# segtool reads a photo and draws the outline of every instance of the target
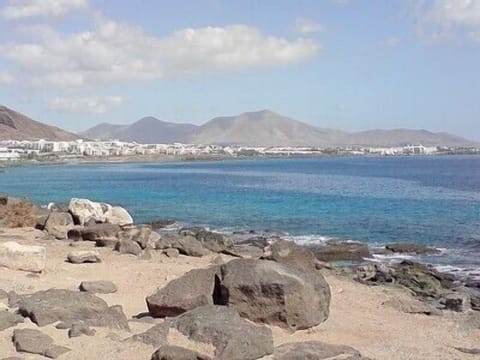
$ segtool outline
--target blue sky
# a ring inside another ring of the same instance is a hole
[[[83,130],[101,122],[130,123],[150,114],[166,121],[202,123],[216,116],[229,115],[266,108],[318,126],[354,130],[377,128],[423,128],[435,131],[447,131],[480,140],[480,0],[365,1],[361,0],[258,0],[228,1],[214,0],[142,1],[108,0],[0,0],[0,102],[41,121],[75,131]]]

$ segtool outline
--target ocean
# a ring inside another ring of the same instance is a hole
[[[333,239],[367,242],[374,247],[393,242],[410,242],[434,246],[443,250],[440,255],[419,258],[423,261],[431,263],[443,270],[480,276],[480,156],[413,157],[356,157],[241,160],[206,162],[87,164],[55,165],[9,168],[0,173],[0,191],[15,196],[26,196],[37,204],[66,203],[72,197],[81,197],[122,205],[130,211],[137,222],[171,218],[183,225],[200,225],[223,231],[256,230],[276,230],[285,232],[289,238],[300,243],[317,242]]]

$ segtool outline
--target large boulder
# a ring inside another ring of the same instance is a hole
[[[74,219],[77,225],[85,225],[89,220],[93,220],[96,222],[106,222],[106,217],[105,213],[112,207],[107,204],[103,203],[95,202],[85,199],[71,198],[68,208]]]
[[[329,241],[323,244],[306,246],[315,255],[318,260],[327,262],[338,261],[362,261],[366,258],[370,258],[371,256],[368,245],[363,243],[343,241],[339,242],[335,241]]]
[[[6,267],[13,270],[20,270],[32,272],[41,272],[45,269],[46,263],[46,248],[43,246],[34,246],[22,245],[12,241],[0,243],[0,266]]]
[[[121,226],[130,225],[134,223],[132,216],[128,213],[128,211],[123,208],[119,206],[111,206],[105,213],[106,222],[108,223],[120,225]]]
[[[294,267],[302,271],[311,271],[315,269],[318,261],[311,251],[290,241],[279,239],[274,242],[265,248],[264,259],[271,260],[290,266]]]
[[[271,261],[246,259],[235,259],[221,266],[220,271],[219,284],[220,288],[216,303],[228,305],[236,309],[241,316],[257,322],[279,326],[293,331],[310,328],[319,324],[327,319],[329,314],[330,295],[330,289],[322,275],[318,272],[306,272]]]
[[[167,285],[160,289],[154,294],[147,297],[146,301],[150,314],[155,317],[172,317],[193,309],[200,306],[214,304],[215,277],[219,269],[216,267],[205,269],[195,269],[188,272],[180,278],[170,281]]]
[[[117,234],[121,231],[120,226],[115,224],[111,224],[101,223],[88,226],[80,230],[79,236],[85,241],[95,241],[97,246],[103,246],[114,247],[118,240]],[[70,238],[73,233],[69,232]],[[72,240],[78,240],[77,238]]]
[[[49,289],[51,290],[40,291],[30,295],[22,295],[18,306],[18,310],[21,315],[27,317],[39,326],[43,326],[57,322],[57,321],[70,322],[82,320],[93,326],[123,327],[123,322],[122,317],[117,317],[117,322],[113,321],[118,309],[113,309],[109,308],[106,302],[95,295],[85,292],[57,289]]]
[[[71,214],[68,212],[57,212],[55,211],[50,213],[46,221],[45,226],[45,230],[49,231],[53,228],[58,227],[66,227],[73,226],[74,224],[73,218]]]
[[[178,249],[181,254],[189,256],[197,257],[201,257],[209,254],[211,252],[203,246],[201,242],[194,237],[189,235],[185,236],[178,236],[167,240],[170,242],[171,247]]]
[[[268,357],[265,359],[280,360],[302,360],[306,359],[311,360],[324,360],[331,359],[354,360],[358,360],[367,359],[361,356],[360,352],[348,346],[327,344],[319,341],[305,341],[307,342],[287,343],[276,347],[273,356]]]
[[[267,327],[253,324],[241,318],[235,310],[231,308],[223,306],[206,305],[195,309],[185,313],[176,318],[172,322],[172,326],[177,330],[192,340],[213,345],[215,348],[214,358],[221,360],[243,360],[258,359],[269,354],[273,353],[273,339],[271,330]]]

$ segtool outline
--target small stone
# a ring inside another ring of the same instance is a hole
[[[121,239],[123,240],[118,241],[114,249],[118,251],[122,254],[131,254],[137,256],[141,254],[142,250],[140,246],[137,242],[131,240],[125,239]]]
[[[105,294],[114,293],[118,290],[116,286],[113,282],[105,280],[100,280],[96,281],[82,281],[79,287],[80,291],[83,291],[93,293],[98,293]]]

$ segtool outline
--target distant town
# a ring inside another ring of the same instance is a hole
[[[79,139],[72,141],[57,141],[37,140],[33,141],[19,140],[8,140],[0,141],[0,162],[15,162],[24,160],[41,161],[66,160],[76,158],[103,158],[107,159],[118,158],[167,156],[193,159],[213,156],[224,157],[253,157],[257,156],[274,157],[317,156],[338,155],[365,156],[373,155],[378,156],[388,156],[458,154],[480,154],[480,148],[455,148],[439,146],[408,145],[399,147],[357,147],[335,148],[303,147],[260,147],[225,145],[202,145],[175,143],[171,144],[142,144],[115,140],[109,141],[87,141]]]

